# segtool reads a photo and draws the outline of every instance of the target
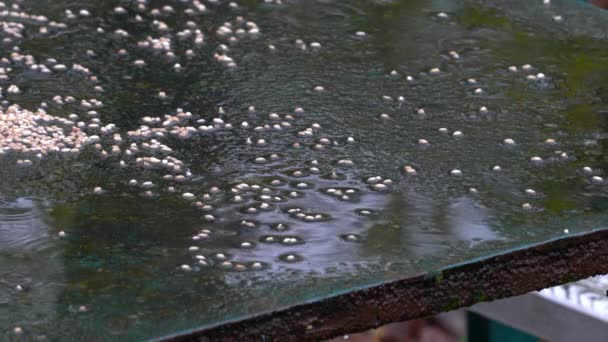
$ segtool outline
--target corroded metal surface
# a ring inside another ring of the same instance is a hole
[[[384,324],[427,316],[461,307],[465,307],[481,301],[488,301],[520,294],[598,274],[608,272],[608,229],[551,241],[464,264],[454,266],[433,274],[428,273],[306,304],[292,307],[248,319],[164,338],[164,341],[253,341],[315,341],[376,327]]]

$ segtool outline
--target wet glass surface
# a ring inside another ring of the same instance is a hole
[[[140,340],[237,319],[417,274],[561,236],[606,226],[605,154],[608,53],[605,49],[608,15],[589,5],[570,1],[501,1],[497,0],[309,1],[240,1],[236,8],[226,1],[38,1],[4,2],[1,9],[2,33],[0,144],[0,326],[6,339],[26,334],[33,339]],[[78,141],[72,145],[57,140],[58,130]],[[17,146],[16,137],[25,145],[42,149],[30,152]],[[45,139],[31,139],[32,124]],[[39,108],[53,117],[43,118]]]

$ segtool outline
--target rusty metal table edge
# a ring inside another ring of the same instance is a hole
[[[232,322],[183,332],[160,338],[154,341],[315,341],[366,330],[390,323],[429,316],[482,302],[518,295],[608,272],[608,228],[555,239],[494,255],[447,267],[438,271],[425,273],[354,291],[329,297]]]

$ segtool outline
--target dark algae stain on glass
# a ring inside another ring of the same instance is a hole
[[[29,1],[1,3],[0,17],[9,24],[2,33],[0,140],[0,324],[4,341],[23,335],[29,339],[143,340],[247,317],[458,264],[518,247],[606,227],[606,107],[607,95],[606,11],[571,1],[538,2],[485,0],[439,1],[161,1]],[[451,296],[444,309],[457,308],[463,302]],[[434,284],[443,284],[442,273],[435,273]],[[477,300],[488,298],[486,293],[476,293]]]

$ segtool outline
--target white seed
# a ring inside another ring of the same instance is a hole
[[[462,175],[462,171],[458,170],[459,169],[455,169],[453,170],[449,173],[453,176],[460,176]]]
[[[10,94],[18,94],[22,91],[15,85],[11,85],[7,88],[7,92]]]
[[[407,164],[404,168],[404,172],[409,175],[416,175],[417,173],[417,171],[412,167],[408,165]]]
[[[598,183],[603,183],[603,181],[604,181],[602,177],[597,176],[593,176],[591,179],[593,183],[600,184]]]
[[[382,183],[377,183],[379,184],[374,184],[373,187],[374,189],[380,191],[388,189],[386,185]]]
[[[515,141],[513,139],[509,138],[508,138],[504,140],[504,144],[507,145],[511,146],[514,145],[515,145]]]
[[[530,161],[536,163],[542,162],[542,158],[537,156],[533,156],[535,157],[530,158]]]

